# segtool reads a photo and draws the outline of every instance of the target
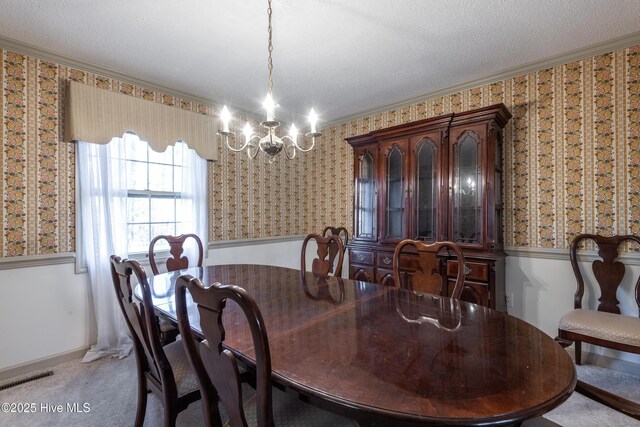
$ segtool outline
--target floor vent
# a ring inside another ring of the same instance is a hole
[[[26,383],[32,381],[36,380],[53,375],[53,371],[48,371],[37,374],[15,381],[2,385],[0,385],[0,391]]]

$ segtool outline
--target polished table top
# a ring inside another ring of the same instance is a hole
[[[563,402],[573,391],[576,381],[575,368],[566,351],[540,330],[519,319],[478,305],[431,295],[417,296],[412,292],[359,281],[331,278],[319,280],[311,274],[288,268],[253,265],[223,265],[196,268],[150,277],[155,309],[175,321],[174,281],[181,274],[187,273],[200,278],[205,285],[217,282],[242,286],[254,297],[264,317],[270,345],[274,380],[307,396],[327,403],[356,418],[374,417],[406,422],[459,424],[510,423],[541,415]],[[229,301],[223,316],[226,332],[226,346],[249,365],[255,357],[248,328],[237,305]],[[197,310],[191,302],[189,313],[192,327],[197,334],[201,334]]]

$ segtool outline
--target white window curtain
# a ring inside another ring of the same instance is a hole
[[[78,141],[78,161],[83,248],[89,274],[97,326],[97,342],[84,357],[83,361],[88,362],[104,357],[125,357],[133,348],[115,292],[110,270],[110,256],[114,254],[124,258],[128,257],[127,238],[127,196],[126,167],[125,144],[133,142],[126,139],[114,138],[109,144],[101,145]],[[207,247],[207,162],[185,144],[182,151],[183,181],[180,215],[181,224],[178,233],[196,233],[202,241],[206,255]],[[186,244],[185,255],[191,260],[197,260],[196,245]]]
[[[208,239],[207,184],[208,179],[207,172],[207,161],[199,156],[195,150],[189,148],[187,144],[184,144],[183,151],[183,164],[181,199],[182,204],[179,229],[176,234],[194,233],[200,238],[203,244],[205,257],[207,253]],[[190,266],[193,266],[197,260],[197,247],[194,243],[192,238],[185,242],[185,251],[184,255],[190,260]]]
[[[107,356],[123,358],[128,355],[132,348],[132,342],[127,333],[125,321],[117,300],[110,272],[110,255],[115,254],[124,258],[128,257],[127,238],[127,186],[125,170],[125,144],[121,139],[115,138],[112,142],[106,145],[78,142],[78,163],[80,198],[80,213],[82,246],[87,265],[97,326],[97,342],[86,354],[83,361],[88,362]]]

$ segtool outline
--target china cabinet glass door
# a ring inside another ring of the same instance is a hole
[[[454,242],[461,244],[469,244],[473,245],[480,244],[482,239],[482,224],[483,218],[482,211],[483,193],[482,170],[482,159],[481,140],[477,134],[467,130],[458,139],[454,145],[453,156],[453,166],[452,237]]]
[[[385,192],[384,217],[385,219],[384,240],[403,240],[406,236],[406,192],[407,188],[406,177],[406,149],[401,147],[397,144],[392,144],[386,152],[385,161]]]
[[[356,238],[375,239],[376,233],[376,201],[375,178],[376,163],[373,154],[366,150],[360,158],[358,171],[356,213],[357,223]]]
[[[415,222],[413,239],[417,240],[421,240],[429,242],[434,242],[438,240],[438,187],[439,183],[438,178],[438,151],[435,142],[428,138],[424,138],[418,142],[415,152],[414,162],[414,177],[415,197],[413,206]]]

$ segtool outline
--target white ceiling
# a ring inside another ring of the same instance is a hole
[[[636,33],[640,30],[640,0],[274,0],[273,10],[274,72],[274,97],[280,106],[277,114],[282,118],[303,121],[312,105],[326,123],[487,77],[512,69]],[[262,115],[260,106],[267,90],[267,30],[266,0],[190,0],[101,0],[0,0],[0,36],[61,56],[216,102],[227,104]]]

